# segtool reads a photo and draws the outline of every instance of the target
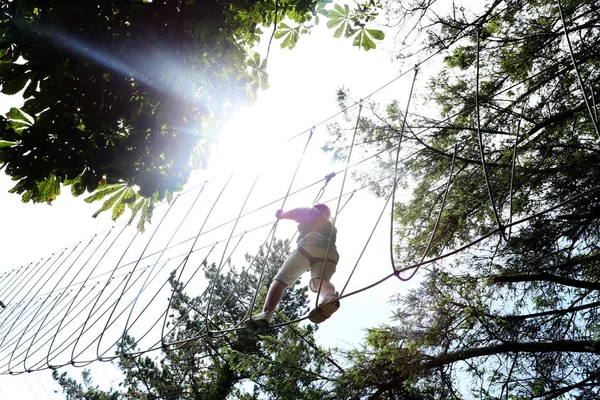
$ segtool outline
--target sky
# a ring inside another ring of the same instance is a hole
[[[389,47],[380,46],[377,50],[366,52],[351,46],[350,40],[332,39],[333,32],[322,26],[309,36],[303,37],[292,51],[280,49],[275,41],[271,50],[268,67],[270,88],[260,94],[255,104],[240,113],[228,123],[219,144],[208,161],[208,170],[195,173],[188,188],[209,180],[206,189],[208,198],[214,197],[230,173],[234,173],[236,185],[217,210],[215,222],[235,217],[254,177],[258,174],[260,183],[252,195],[247,210],[265,204],[284,195],[305,143],[306,135],[285,144],[286,139],[306,130],[337,113],[336,90],[342,86],[350,89],[353,98],[358,99],[371,93],[399,75],[404,69],[389,59]],[[18,195],[6,193],[13,183],[3,174],[0,178],[0,203],[4,212],[0,238],[2,257],[0,273],[36,260],[111,228],[114,224],[107,214],[94,219],[90,217],[101,204],[85,204],[81,198],[73,198],[67,190],[51,205],[22,203]],[[328,321],[322,324],[316,335],[321,346],[342,347],[358,346],[367,328],[390,321],[392,308],[388,302],[389,296],[413,288],[416,281],[403,283],[396,279],[391,279],[373,289],[344,300],[339,311]],[[338,248],[342,259],[332,282],[340,287],[344,284],[385,202],[362,191],[351,200],[335,220],[338,231]],[[349,286],[349,290],[365,286],[392,272],[389,257],[389,211],[385,211],[383,219]],[[0,399],[61,399],[64,395],[53,393],[59,387],[52,382],[49,370],[15,376],[0,375]],[[320,179],[329,172],[342,170],[344,164],[331,165],[330,156],[321,153],[320,146],[327,138],[326,126],[319,125],[293,185],[295,189]],[[374,96],[373,100],[383,103],[392,98],[406,99],[412,76],[408,74]],[[90,366],[95,382],[104,387],[118,382],[119,376],[109,364],[95,363]],[[287,199],[286,208],[309,205],[316,192]],[[328,185],[323,200],[338,196],[342,179],[340,174]],[[268,222],[278,207],[274,205],[259,214],[253,223]],[[19,104],[19,98],[1,97],[0,112],[5,112],[12,106]],[[279,238],[292,237],[295,223],[281,224]],[[184,227],[192,232],[202,218],[197,216]],[[72,375],[79,375],[80,369],[64,368]],[[356,161],[364,156],[357,148]],[[356,187],[348,176],[348,188]],[[245,243],[249,252],[254,246]],[[194,198],[191,192],[186,198]]]

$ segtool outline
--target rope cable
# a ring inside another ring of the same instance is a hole
[[[588,99],[580,72],[574,56],[573,48],[569,37],[564,16],[561,1],[557,0],[558,9],[563,28],[564,34],[569,52],[573,66],[574,71],[576,75],[579,85],[583,95],[583,99],[587,108],[595,130],[597,136],[600,138],[600,129],[598,125],[598,121],[593,111]]]
[[[347,159],[339,195],[337,203],[335,216],[332,220],[332,225],[328,242],[328,244],[323,261],[319,281],[319,285],[315,302],[315,308],[318,308],[319,304],[319,297],[322,289],[323,281],[323,275],[325,271],[325,268],[328,262],[328,257],[331,249],[332,237],[335,231],[335,224],[338,217],[338,213],[340,210],[340,206],[343,192],[345,185],[348,170],[359,125],[363,106],[362,102],[361,100],[356,120],[355,127],[350,148]],[[312,285],[312,278],[311,283]]]
[[[476,123],[479,145],[480,155],[484,177],[487,189],[489,201],[500,232],[505,243],[507,240],[504,230],[505,228],[502,223],[499,215],[493,195],[485,158],[484,150],[483,135],[481,131],[480,120],[479,88],[480,68],[480,29],[477,30],[476,53],[476,80],[475,101]]]
[[[67,285],[67,287],[71,285],[76,278],[78,277],[80,272],[82,272],[92,258],[100,248],[104,242],[110,235],[112,232],[111,228],[103,238],[99,244],[92,252],[90,256],[82,266],[77,273],[71,280]],[[54,343],[54,340],[60,331],[64,320],[68,315],[71,309],[71,305],[69,305],[60,321],[56,332],[53,336],[53,340],[51,342],[49,347],[49,351],[51,350]],[[110,246],[100,258],[94,267],[92,268],[85,281],[86,282],[89,277],[100,263],[110,248]],[[125,228],[123,228],[119,233],[116,238],[111,245],[112,246],[118,238]],[[76,300],[79,292],[73,297],[73,303]],[[27,356],[26,354],[23,365],[27,371],[25,363]]]
[[[175,283],[176,288],[180,283],[181,278],[186,267],[190,256],[207,222],[213,211],[229,184],[234,174],[232,174],[221,189],[217,197],[213,203],[203,222],[200,227],[196,236],[188,253],[188,255],[185,259],[182,267]],[[165,329],[167,322],[168,311],[170,310],[173,298],[173,293],[169,298],[168,306],[164,314],[164,318],[162,327],[161,332],[161,338],[160,342],[162,347],[166,346],[164,339],[165,337]]]
[[[137,296],[135,297],[133,305],[131,306],[129,314],[127,318],[123,332],[121,343],[121,347],[123,345],[129,326],[129,321],[132,315],[138,299],[142,294],[146,287],[147,282],[154,270],[154,269],[168,248],[170,244],[194,208],[197,203],[200,196],[204,191],[206,183],[206,180],[202,185],[196,196],[187,211],[184,215],[180,222],[172,234],[158,257],[149,273],[146,276],[145,281],[142,285]],[[173,202],[175,202],[179,197],[178,195]]]
[[[177,198],[175,198],[169,205],[168,209],[162,217],[153,233],[144,247],[123,287],[121,294],[117,300],[106,323],[105,327],[102,331],[100,338],[97,344],[97,354],[99,357],[99,350],[103,340],[104,334],[108,325],[111,321],[112,317],[124,294],[128,286],[130,280],[137,268],[144,254],[153,240],[155,236],[162,226],[163,223],[166,219],[173,207],[177,202]],[[151,198],[150,208],[154,206]]]
[[[280,209],[284,209],[288,196],[290,195],[291,189],[295,181],[296,177],[305,155],[314,133],[315,127],[313,126],[310,131],[309,136],[306,142],[297,164],[286,193],[281,204]],[[265,268],[265,264],[262,264],[261,272],[257,284],[256,289],[248,308],[246,318],[250,317],[253,309],[261,287],[264,275]],[[266,254],[265,259],[268,259],[272,245],[274,241],[279,219],[276,219],[271,232],[272,234]],[[250,267],[253,266],[251,262]]]
[[[231,230],[223,251],[219,265],[216,272],[216,277],[218,277],[224,265],[224,258],[230,241],[239,221],[239,219],[255,187],[258,180],[258,175],[254,181],[240,209],[236,222]],[[208,322],[208,319],[210,315],[210,310],[211,306],[217,279],[213,279],[208,299],[205,323],[206,330],[210,335],[210,330]]]
[[[370,242],[374,234],[376,229],[380,222],[391,198],[391,193],[387,199],[373,228],[355,264],[343,288],[340,293],[341,298],[344,294],[346,289],[360,261],[366,250],[366,249]]]
[[[63,279],[66,276],[77,261],[81,256],[87,249],[89,247],[96,237],[95,235],[91,240],[89,240],[83,250],[79,253],[75,259],[67,269],[63,275]],[[14,355],[14,350],[11,354],[10,359],[8,365],[8,369],[11,370],[10,366]],[[43,324],[43,321],[35,335],[33,340],[35,340],[35,338],[39,332],[40,329]],[[17,342],[15,349],[17,348],[19,343],[23,336],[20,336],[19,340]],[[51,307],[51,309],[49,313],[44,317],[44,321],[45,321],[47,317],[53,309],[53,307]],[[59,284],[60,280],[55,284],[54,289]],[[34,319],[37,315],[37,311],[34,317]]]
[[[430,249],[432,244],[439,225],[440,220],[445,207],[447,196],[448,195],[453,178],[453,174],[455,165],[455,161],[457,152],[457,147],[455,146],[454,152],[454,156],[452,160],[451,166],[447,183],[438,215],[435,222],[434,227],[431,233],[430,238],[421,258],[420,262],[423,262],[427,255]],[[401,277],[399,273],[397,276],[401,281],[407,281],[413,278],[417,273],[419,268],[417,266],[412,272],[410,276],[406,278]]]
[[[513,211],[514,189],[514,183],[517,154],[517,150],[519,135],[521,124],[522,119],[518,119],[517,128],[515,134],[515,140],[513,148],[511,171],[510,177],[509,196],[509,226],[507,236],[507,240],[509,240],[511,236],[512,231]],[[522,108],[522,114],[525,108],[525,104]]]
[[[398,167],[400,159],[400,152],[401,150],[404,132],[406,125],[407,117],[418,72],[419,72],[419,68],[415,66],[414,74],[405,111],[403,117],[402,123],[399,135],[395,161],[393,183],[391,202],[391,210],[390,233],[390,251],[391,267],[395,273],[396,269],[393,251],[394,219],[395,195],[398,184]]]

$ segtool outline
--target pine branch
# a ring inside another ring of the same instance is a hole
[[[493,283],[508,283],[527,282],[544,281],[551,282],[566,286],[596,290],[600,290],[600,283],[578,280],[554,275],[546,273],[540,273],[536,274],[506,275],[497,275],[493,277]]]

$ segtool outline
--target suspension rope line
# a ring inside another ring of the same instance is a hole
[[[25,278],[21,279],[22,278],[16,278],[21,274],[25,274],[28,270],[31,272],[30,268],[34,262],[30,262],[26,267],[21,267],[11,276],[7,274],[6,281],[2,290],[6,288],[11,288],[11,292],[7,293],[8,294],[3,295],[3,300],[6,305],[10,303],[8,297],[15,289],[19,284],[14,283],[20,279],[22,280],[20,281],[27,279]],[[43,259],[39,259],[32,269],[38,268],[36,267],[39,266]]]
[[[8,330],[4,332],[2,329],[6,324],[10,324],[14,311],[15,315],[16,315],[18,307],[26,301],[27,297],[44,276],[49,272],[52,271],[53,267],[56,263],[64,254],[67,249],[64,249],[58,257],[56,257],[50,267],[45,269],[43,273],[41,278],[32,286],[24,296],[24,298],[18,301],[18,302],[8,315],[3,315],[3,319],[0,323],[0,334],[3,338],[0,344],[0,350],[8,334],[13,328],[14,324],[23,314],[24,310],[18,315],[16,317],[14,322]],[[5,299],[7,306],[11,304],[16,296],[10,299]],[[40,291],[43,286],[40,286],[37,291],[36,294]],[[5,309],[3,309],[0,315],[5,314]],[[46,264],[44,263],[40,268],[40,270]],[[31,299],[28,304],[29,306],[31,303]],[[16,285],[12,285],[10,286],[16,287]],[[41,264],[39,261],[37,265]],[[20,292],[21,290],[17,291]]]
[[[47,357],[51,360],[53,359],[64,351],[66,351],[69,346],[74,345],[74,346],[79,342],[78,338],[68,338],[59,345],[56,348],[54,352],[57,355],[50,359],[51,354]],[[61,364],[51,365],[48,362],[43,369],[55,369],[70,364],[75,366],[75,358],[72,356],[70,362]],[[119,300],[115,300],[112,305],[109,305],[104,311],[83,333],[85,333],[91,329],[100,319],[102,317],[107,314],[113,305]],[[98,334],[77,356],[79,356],[93,345],[95,340],[99,339],[102,334]],[[110,361],[118,357],[118,356],[107,358],[103,358],[97,354],[97,357],[90,361]],[[119,317],[123,315],[126,312],[128,305],[120,312]],[[141,272],[134,282],[135,284],[143,275]],[[38,347],[38,351],[49,342],[47,341]],[[110,327],[118,320],[116,319],[111,321],[108,327]],[[111,347],[117,345],[120,339],[120,338],[115,341]],[[71,322],[75,320],[76,316],[72,318]],[[125,279],[120,284],[126,283]],[[40,360],[37,365],[43,362]],[[95,299],[93,299],[87,304],[89,304]],[[132,286],[126,289],[129,290]],[[132,301],[128,304],[131,305]],[[99,309],[94,312],[95,314]],[[87,306],[83,307],[87,309]],[[100,294],[96,296],[97,298]],[[83,362],[87,364],[88,362]],[[70,342],[67,341],[70,339]]]
[[[507,240],[509,240],[512,232],[513,212],[514,188],[515,172],[516,166],[517,152],[518,142],[522,119],[519,117],[515,134],[515,139],[513,149],[511,168],[510,182],[509,191],[509,226],[507,236]],[[523,105],[521,112],[522,114],[525,108],[525,105]]]
[[[288,196],[290,195],[291,189],[295,181],[296,177],[305,155],[314,133],[316,127],[312,127],[311,130],[297,164],[286,193],[281,204],[280,209],[284,209]],[[250,318],[253,309],[261,287],[264,275],[266,265],[263,263],[257,284],[256,289],[248,308],[246,317]],[[272,236],[266,251],[265,260],[268,260],[271,249],[276,236],[276,232],[279,220],[280,219],[276,219],[271,232]],[[254,259],[250,266],[251,267],[253,265]],[[259,254],[258,251],[256,257]]]
[[[86,329],[87,323],[96,312],[96,307],[100,299],[103,295],[106,289],[110,283],[114,280],[116,271],[117,271],[119,265],[131,247],[138,236],[140,230],[136,230],[136,232],[128,243],[124,251],[122,252],[120,257],[115,265],[106,281],[101,290],[90,310],[87,317],[82,325],[79,335],[76,335],[76,340],[73,347],[71,355],[71,359],[74,359],[73,355],[77,348],[80,339],[87,330]],[[125,282],[129,273],[127,273],[123,276],[123,280],[120,282]],[[115,287],[115,292],[117,289]]]
[[[254,181],[241,207],[236,221],[233,226],[231,230],[223,251],[215,276],[218,277],[224,265],[224,261],[228,246],[239,221],[241,215],[253,191],[258,180],[258,175]],[[210,330],[208,322],[210,315],[210,311],[212,303],[214,293],[214,289],[217,283],[217,279],[213,279],[212,285],[210,285],[209,299],[208,299],[205,323],[206,330],[210,335]]]
[[[122,338],[118,338],[106,351],[104,351],[101,356],[98,352],[96,360],[103,361],[110,361],[119,357],[118,355],[110,357],[103,357],[112,347],[118,344],[121,339]],[[150,329],[163,319],[161,318],[169,312],[166,308],[154,324]],[[159,289],[154,296],[153,300],[167,284],[170,281],[165,280]],[[97,319],[98,322],[102,316],[107,313],[111,306],[103,312]],[[141,314],[134,320],[134,324],[140,318],[142,317],[143,313],[139,313]],[[168,263],[166,260],[160,268],[161,271]],[[136,280],[135,278],[134,284],[141,278],[142,274],[141,272]],[[124,314],[128,306],[126,306],[121,312],[119,316]],[[175,269],[179,269],[186,260],[182,260],[181,264]],[[76,357],[80,356],[87,349],[83,349]],[[116,322],[117,319],[115,319],[110,323],[109,327]],[[153,281],[159,275],[157,274],[150,279]],[[150,306],[147,304],[144,310],[145,310]],[[208,254],[212,253],[212,248],[211,250]],[[93,345],[93,341],[89,343]],[[138,342],[136,342],[131,346],[133,346]],[[147,334],[147,333],[143,335],[145,336]],[[92,328],[90,327],[88,330]],[[142,339],[140,338],[138,341]],[[133,285],[129,286],[132,287]],[[95,340],[98,338],[94,339]]]
[[[395,195],[398,184],[398,168],[400,159],[400,155],[405,127],[407,126],[407,117],[417,76],[419,71],[418,67],[414,67],[414,73],[408,98],[406,108],[404,113],[398,140],[398,144],[396,150],[396,154],[394,166],[393,189],[392,187],[391,208],[390,235],[389,239],[390,245],[390,254],[391,266],[395,273],[396,269],[393,251],[394,221]]]
[[[340,293],[341,298],[344,294],[346,289],[351,279],[369,244],[381,220],[389,202],[391,198],[391,193],[387,199],[373,228],[358,258],[343,288]]]
[[[99,351],[107,328],[126,290],[128,290],[128,285],[130,280],[137,268],[144,254],[153,240],[155,236],[162,226],[163,223],[166,219],[173,207],[177,202],[177,198],[175,198],[169,205],[168,209],[162,217],[153,233],[144,247],[123,287],[122,291],[115,304],[106,323],[105,327],[102,331],[100,338],[97,344],[97,354],[99,358]],[[151,199],[151,208],[153,203]]]
[[[97,349],[96,358],[89,361],[84,361],[84,363],[88,363],[91,361],[111,361],[119,356],[105,357],[103,356],[113,347],[118,345],[121,341],[121,337],[119,337],[101,355]],[[125,314],[130,305],[132,305],[134,300],[131,300],[128,305],[125,305],[115,319],[114,319],[108,324],[107,329],[114,325],[118,319]],[[169,280],[165,280],[155,294],[149,303],[145,306],[143,310],[147,310],[152,302],[160,292],[167,284]],[[106,308],[106,309],[87,330],[89,330],[115,305],[118,299]],[[138,271],[138,276],[134,279],[133,284],[126,288],[125,292],[129,291],[133,286],[136,283],[141,279],[145,271]],[[83,352],[93,345],[94,341],[98,339],[102,335],[98,335],[92,340],[88,346],[84,348],[81,352],[74,357],[70,358],[73,360],[83,354]],[[159,274],[170,261],[168,260],[163,262],[159,270]],[[136,318],[131,325],[132,326],[142,317],[143,312]],[[74,341],[70,343],[62,342],[65,348],[71,345]],[[150,284],[154,281],[158,275],[158,272],[150,280]],[[60,349],[57,349],[57,354],[60,354]],[[121,284],[125,284],[125,278],[121,283]],[[166,309],[163,313],[167,313]],[[162,313],[159,318],[162,318]],[[142,339],[139,337],[138,341]],[[146,335],[144,334],[142,338]]]
[[[180,271],[174,286],[172,287],[176,288],[180,283],[181,278],[186,267],[188,261],[199,238],[202,233],[205,226],[214,209],[218,203],[225,190],[228,186],[234,174],[231,174],[228,179],[222,188],[201,225],[188,253],[188,256],[184,260],[183,265]],[[171,297],[170,295],[168,305],[166,311],[164,315],[163,323],[161,331],[161,346],[165,346],[165,330],[167,322],[168,312],[170,310],[174,295],[173,290],[175,289],[172,289]]]
[[[51,258],[51,257],[46,259],[46,261],[42,263],[43,259],[39,260],[33,268],[27,268],[23,271],[22,276],[15,275],[15,280],[9,284],[10,291],[3,296],[7,305],[14,300],[20,294],[22,289],[24,285],[28,283],[32,275],[34,275],[42,269]],[[10,296],[14,291],[14,296],[10,298]],[[40,282],[39,278],[35,285]],[[37,269],[34,273],[33,271]]]
[[[76,274],[75,274],[67,285],[67,287],[70,286],[84,269],[109,236],[110,236],[113,230],[111,228],[103,238],[99,244],[92,252],[89,257]],[[76,301],[78,293],[73,297],[73,300],[69,306],[66,310],[58,325],[56,333],[52,336],[52,340],[49,347],[50,352],[57,336],[60,331],[65,318],[66,318],[71,310],[72,303]],[[92,268],[85,281],[86,282],[89,277],[94,271],[107,253],[110,248],[115,242],[118,238],[125,228],[125,226],[118,234],[109,247],[99,259],[95,266]],[[24,369],[27,370],[25,362],[27,358],[27,352],[23,362]],[[48,313],[46,316],[50,315]]]
[[[430,238],[421,258],[420,262],[424,261],[433,243],[435,235],[437,231],[441,217],[445,207],[447,196],[449,192],[453,177],[456,155],[458,151],[455,144],[454,155],[452,161],[448,179],[439,212],[435,222],[434,227],[431,233]],[[405,282],[411,279],[415,276],[419,269],[418,267],[413,269],[412,273],[406,278],[402,277],[399,273],[397,276],[400,280]]]
[[[338,198],[335,217],[332,220],[332,224],[328,244],[323,261],[321,271],[315,304],[315,308],[317,308],[319,304],[319,297],[322,289],[324,272],[327,264],[332,242],[332,236],[335,231],[335,226],[339,211],[343,192],[347,176],[348,168],[350,164],[352,154],[356,137],[358,131],[363,105],[361,100],[356,119],[355,127],[349,152],[347,158],[346,165]],[[309,285],[313,283],[311,278],[311,282]]]
[[[241,285],[241,283],[247,273],[246,269],[239,278],[230,293],[228,294],[214,313],[215,315],[219,315],[219,314],[227,302]],[[243,232],[240,237],[234,248],[229,255],[225,261],[225,264],[228,264],[230,262],[231,258],[247,232]],[[208,319],[209,310],[207,306],[207,310],[206,315]],[[197,312],[200,313],[197,309],[193,309]],[[206,331],[209,331],[208,326]],[[218,272],[217,274],[214,276],[218,276]],[[212,319],[211,322],[212,324]]]
[[[574,54],[573,48],[569,37],[563,12],[561,1],[557,0],[558,9],[563,28],[565,38],[575,73],[581,90],[583,95],[583,99],[587,108],[595,130],[597,136],[600,138],[600,129],[598,125],[598,121],[593,111],[586,93],[583,81],[577,64],[575,59]]]
[[[481,131],[480,120],[479,88],[480,70],[480,29],[477,30],[476,53],[476,75],[475,102],[476,124],[478,134],[478,138],[480,155],[485,182],[487,189],[489,201],[500,232],[504,241],[508,241],[504,232],[505,228],[501,221],[493,195],[485,158],[483,138],[483,135]]]
[[[350,197],[341,208],[338,214],[342,212],[343,208],[347,205],[351,197],[357,192],[368,188],[389,178],[385,176],[384,177],[353,190],[353,191],[344,193],[343,196],[348,196]],[[232,238],[243,236],[243,235],[266,227],[272,225],[273,222],[268,222],[252,228],[248,229],[242,233],[233,235]],[[105,282],[113,278],[123,277],[120,275],[113,274],[117,271],[112,270],[91,277],[90,279],[97,279],[104,275],[110,274],[110,277],[100,282]],[[54,291],[60,291],[68,289],[71,286],[78,286],[85,281],[79,281],[67,286],[58,288]],[[192,253],[211,247],[214,244],[210,244],[199,247],[192,250]],[[171,261],[190,254],[187,250],[186,252],[172,257],[170,259]],[[135,263],[133,262],[119,266],[115,269],[118,270]],[[141,259],[145,259],[149,257],[160,253],[160,251],[146,255]],[[173,246],[168,247],[172,248],[182,243],[192,240],[194,238],[190,238]],[[323,202],[327,203],[337,200],[337,196]],[[45,296],[49,293],[47,293],[36,295],[37,298]],[[145,270],[151,268],[149,265],[145,267],[141,268],[141,270]],[[217,240],[217,244],[222,242],[222,240]],[[30,300],[26,298],[22,300]],[[130,273],[127,271],[126,275]]]
[[[183,224],[187,219],[191,212],[195,207],[201,194],[204,192],[206,181],[205,180],[201,187],[196,196],[176,228],[169,238],[161,253],[159,255],[150,271],[146,276],[145,281],[142,285],[130,309],[123,331],[121,342],[120,346],[123,346],[127,333],[129,329],[129,321],[133,313],[135,307],[137,303],[138,299],[142,294],[146,287],[147,282],[162,257],[169,247],[170,244],[176,235],[179,231]],[[174,201],[175,202],[180,196],[177,196]]]
[[[94,240],[96,237],[95,235],[85,246],[83,250],[79,253],[75,259],[67,269],[61,278],[63,278],[67,275],[80,257],[84,253]],[[21,335],[18,340],[14,350],[11,354],[10,359],[8,365],[8,369],[11,370],[11,364],[16,350],[19,344],[23,337],[23,335]],[[46,314],[42,323],[36,332],[34,336],[33,341],[35,341],[35,339],[47,317],[51,313],[56,303],[50,308],[50,312]],[[54,287],[55,288],[57,287],[61,279],[59,279],[56,283]],[[38,315],[39,308],[33,319]],[[49,300],[49,297],[46,299]]]

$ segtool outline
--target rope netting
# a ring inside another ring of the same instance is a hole
[[[345,116],[355,112],[355,125],[343,168],[328,174],[308,172],[304,163],[319,127],[343,114],[337,114],[287,140],[284,145],[294,146],[284,151],[299,157],[296,165],[281,166],[279,173],[287,179],[274,179],[271,171],[251,179],[242,174],[214,178],[179,195],[170,204],[156,207],[153,218],[156,223],[143,235],[127,225],[118,226],[36,261],[0,274],[0,374],[16,374],[71,365],[81,367],[97,361],[110,361],[123,355],[134,356],[160,349],[177,349],[194,340],[223,335],[243,329],[242,321],[232,324],[221,323],[219,316],[226,302],[249,291],[243,284],[249,274],[257,277],[246,302],[239,302],[247,317],[255,311],[260,293],[266,286],[270,265],[257,263],[258,258],[282,261],[294,238],[294,223],[279,227],[273,212],[292,202],[297,206],[307,206],[317,201],[336,204],[333,223],[348,218],[356,221],[361,215],[347,215],[345,208],[354,196],[380,184],[389,186],[389,194],[378,205],[375,221],[362,221],[362,232],[352,232],[353,240],[361,245],[354,260],[345,259],[335,276],[344,278],[341,299],[367,291],[395,276],[404,281],[412,279],[421,267],[453,256],[497,235],[508,240],[512,228],[597,192],[600,188],[588,189],[532,214],[515,219],[512,210],[513,178],[518,168],[518,140],[522,132],[513,132],[515,139],[512,154],[509,215],[505,219],[496,201],[486,157],[486,132],[481,126],[479,114],[480,45],[477,34],[477,50],[475,92],[476,130],[480,156],[479,167],[495,227],[469,242],[428,258],[459,164],[465,161],[461,154],[464,142],[452,143],[449,147],[433,149],[451,157],[451,163],[441,189],[440,201],[432,215],[433,227],[419,261],[411,265],[397,266],[394,223],[400,164],[420,153],[403,147],[403,138],[408,136],[425,147],[430,146],[422,138],[426,133],[443,126],[458,114],[451,115],[426,127],[410,123],[410,105],[422,63],[406,70],[382,87],[342,110]],[[410,75],[414,73],[399,128],[391,125],[364,103],[384,87]],[[392,272],[387,265],[368,266],[373,280],[356,282],[355,278],[385,212],[390,214],[389,250]],[[392,146],[374,152],[367,142],[356,142],[356,135],[365,112],[387,124],[396,143]],[[214,262],[217,277],[233,266],[243,266],[239,281],[232,291],[216,298],[216,283],[205,277],[207,265]],[[365,184],[347,183],[346,175],[361,168],[374,168],[384,155],[392,159],[393,171]],[[196,299],[204,299],[205,308],[190,303],[185,314],[174,317],[174,289]],[[190,312],[203,317],[204,326],[182,338],[179,334]],[[294,320],[276,319],[272,327],[293,326],[309,317],[305,316]],[[493,95],[498,96],[525,83],[531,77],[499,90]],[[307,133],[308,137],[301,153],[293,140]],[[595,108],[585,101],[596,130]],[[327,187],[339,192],[336,196],[323,199]],[[275,246],[276,238],[290,238],[283,248]],[[352,156],[358,146],[366,148],[359,160]],[[343,173],[342,181],[334,178]],[[572,68],[578,70],[574,58]]]

